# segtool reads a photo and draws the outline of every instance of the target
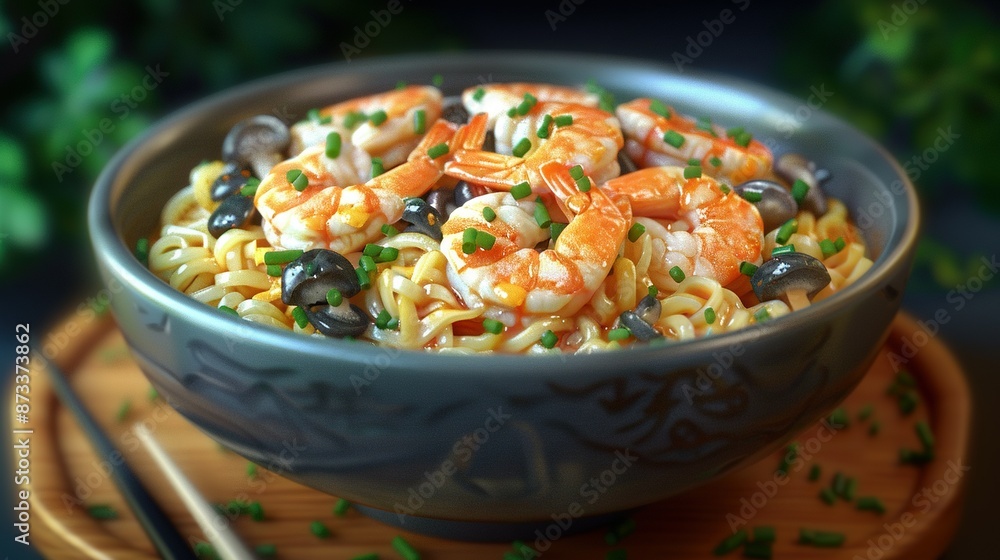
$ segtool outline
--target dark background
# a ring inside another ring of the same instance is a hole
[[[950,318],[938,335],[953,349],[968,373],[975,403],[974,445],[964,520],[947,558],[972,558],[993,547],[1000,454],[990,435],[1000,422],[1000,386],[994,353],[1000,298],[999,281],[989,281],[959,310],[948,293],[967,283],[1000,248],[1000,193],[996,148],[1000,141],[1000,31],[996,9],[971,1],[914,0],[883,2],[856,0],[770,4],[760,0],[716,1],[641,7],[607,0],[473,3],[442,8],[401,0],[402,11],[354,55],[354,60],[396,53],[496,49],[551,50],[619,55],[653,60],[674,68],[676,52],[692,58],[683,70],[734,75],[778,89],[803,100],[823,85],[834,93],[823,106],[880,140],[907,168],[923,199],[923,233],[904,307],[924,320],[943,309]],[[99,292],[85,229],[85,203],[94,178],[114,152],[156,119],[194,100],[251,79],[309,65],[344,61],[343,43],[353,43],[357,31],[389,2],[312,1],[269,3],[220,0],[180,4],[166,0],[14,1],[0,4],[0,188],[0,292],[7,295],[0,330],[13,334],[15,324],[29,322],[38,334]],[[736,16],[699,54],[688,44],[727,8]],[[114,118],[115,129],[93,142],[94,152],[76,159],[70,153],[103,118]],[[157,65],[170,76],[130,106],[123,98]],[[14,354],[12,341],[0,344],[0,362],[5,378]],[[944,151],[932,148],[942,129],[959,135]],[[6,471],[0,485],[5,499],[13,484]],[[6,529],[10,510],[2,506]],[[5,535],[0,551],[11,543]]]

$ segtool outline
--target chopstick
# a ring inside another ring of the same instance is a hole
[[[122,461],[110,461],[112,478],[127,503],[144,529],[160,556],[167,559],[189,559],[194,557],[192,549],[178,531],[170,519],[155,501],[132,470]],[[56,394],[65,407],[69,409],[84,430],[99,456],[107,457],[119,452],[82,403],[70,385],[66,376],[55,364],[49,361],[47,365],[48,372]]]
[[[188,508],[206,536],[221,557],[228,560],[252,560],[256,557],[231,529],[229,523],[222,519],[167,454],[144,424],[136,423],[133,429],[138,438],[164,473],[178,495]]]

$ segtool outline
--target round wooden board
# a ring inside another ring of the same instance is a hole
[[[775,479],[780,453],[697,489],[635,512],[636,530],[616,547],[606,545],[604,529],[540,542],[544,559],[581,558],[603,559],[614,548],[625,548],[629,559],[713,558],[712,549],[736,527],[774,526],[777,536],[772,555],[777,559],[934,559],[944,551],[958,524],[971,415],[968,387],[960,367],[941,343],[927,336],[911,318],[899,316],[886,343],[864,380],[841,406],[849,413],[850,426],[835,431],[820,423],[798,435],[799,458],[790,464],[788,479]],[[281,559],[347,559],[375,551],[384,559],[400,558],[389,542],[400,533],[429,560],[501,559],[510,545],[457,542],[413,534],[372,521],[352,509],[342,518],[332,514],[336,499],[258,468],[255,478],[247,474],[247,460],[223,450],[160,399],[149,399],[149,384],[129,357],[122,335],[108,319],[89,324],[56,358],[72,376],[73,386],[147,486],[191,542],[203,540],[202,533],[134,437],[133,424],[143,421],[209,501],[224,503],[234,499],[257,500],[263,507],[266,519],[258,523],[243,515],[231,521],[236,530],[251,544],[274,543]],[[32,429],[32,545],[49,558],[155,558],[152,546],[106,474],[108,457],[98,457],[68,411],[55,399],[40,360],[35,360],[31,377],[31,424],[17,427]],[[858,510],[846,499],[827,506],[817,495],[837,472],[857,478],[857,496],[879,496],[888,508],[884,514]],[[917,350],[904,366],[917,380],[921,401],[913,414],[903,415],[895,399],[885,391],[896,376],[888,355],[906,356]],[[918,420],[928,420],[936,438],[935,459],[921,467],[899,464],[899,448],[921,448],[914,427]],[[841,548],[821,549],[796,544],[800,528],[843,532],[847,539]],[[87,515],[84,505],[111,504],[119,513],[118,519],[98,522]],[[308,526],[317,519],[332,531],[328,539],[313,537]],[[875,408],[870,420],[859,421],[858,412],[869,403]],[[820,481],[807,480],[813,464],[821,466]],[[125,399],[132,403],[123,421],[116,418]],[[868,434],[873,421],[881,425],[877,436]],[[742,557],[738,550],[727,556]]]

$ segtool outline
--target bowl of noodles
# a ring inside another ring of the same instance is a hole
[[[769,453],[826,413],[850,392],[873,359],[900,304],[914,250],[918,216],[915,192],[900,168],[880,146],[844,122],[782,94],[731,78],[674,73],[652,62],[557,54],[477,53],[390,58],[318,67],[265,79],[210,97],[166,118],[121,151],[98,179],[88,208],[91,236],[102,275],[123,286],[111,305],[136,361],[169,404],[222,445],[283,476],[352,501],[374,517],[418,531],[472,539],[510,539],[566,517],[576,530],[693,487]]]

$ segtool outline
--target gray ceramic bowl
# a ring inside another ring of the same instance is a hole
[[[611,58],[530,53],[477,53],[415,56],[330,65],[281,75],[218,94],[169,116],[120,152],[99,178],[89,208],[90,231],[103,277],[117,289],[112,308],[136,360],[159,392],[189,420],[230,449],[286,477],[368,507],[368,513],[415,530],[471,539],[506,538],[563,519],[580,529],[613,514],[666,498],[762,457],[831,410],[859,382],[897,311],[913,255],[918,219],[917,197],[901,169],[882,148],[852,127],[798,99],[734,79],[675,72],[659,64]],[[176,292],[149,272],[131,254],[135,241],[155,230],[160,209],[170,195],[186,184],[189,170],[202,159],[218,156],[223,136],[234,123],[253,114],[270,113],[293,121],[302,118],[308,108],[392,88],[397,82],[428,83],[434,74],[441,74],[446,95],[483,82],[527,81],[578,84],[592,77],[624,101],[641,95],[661,98],[690,114],[711,116],[715,122],[746,127],[778,153],[797,151],[833,172],[827,192],[844,200],[859,222],[875,258],[875,266],[855,284],[825,301],[758,327],[684,343],[584,356],[540,357],[501,355],[474,357],[441,356],[296,335],[235,320]]]

